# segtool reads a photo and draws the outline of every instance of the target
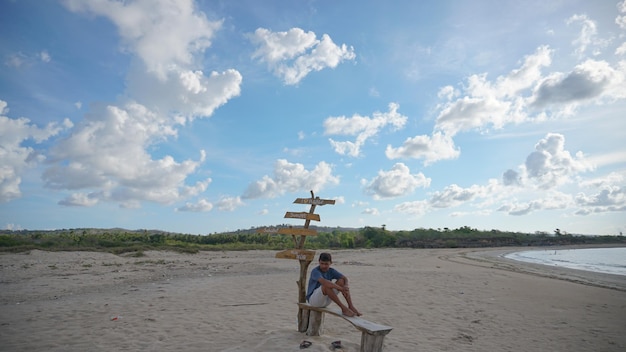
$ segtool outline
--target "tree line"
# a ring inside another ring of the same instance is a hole
[[[149,250],[171,250],[189,253],[196,253],[203,250],[252,250],[256,249],[279,250],[295,247],[292,236],[263,233],[260,229],[252,229],[245,232],[229,233],[219,233],[208,235],[196,235],[144,230],[131,231],[120,229],[66,229],[50,231],[0,231],[0,251],[22,252],[34,249],[68,251],[79,250],[111,252],[117,254]],[[465,226],[455,229],[432,229],[419,228],[409,231],[390,231],[383,227],[367,227],[351,230],[338,229],[318,232],[317,236],[308,236],[304,248],[311,249],[395,248],[462,248],[520,246],[539,246],[585,244],[626,244],[626,238],[622,236],[588,236],[564,234],[557,229],[554,234],[543,232],[528,233],[510,232],[495,230],[485,231]]]

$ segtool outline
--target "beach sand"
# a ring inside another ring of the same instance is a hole
[[[300,342],[307,339],[314,344],[305,351],[329,351],[332,341],[341,340],[345,351],[359,351],[360,332],[342,318],[326,317],[324,336],[310,337],[297,331],[297,284],[300,264],[295,260],[273,258],[277,251],[203,252],[196,254],[150,251],[139,257],[90,252],[32,252],[17,254],[0,254],[0,351],[300,351]],[[385,351],[569,351],[626,351],[626,276],[606,275],[527,264],[504,259],[500,255],[523,248],[489,249],[389,249],[333,251],[334,267],[349,277],[355,305],[367,320],[394,327],[385,340]]]

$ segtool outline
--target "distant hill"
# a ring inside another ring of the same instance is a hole
[[[120,232],[144,234],[177,234],[179,233],[170,232],[159,230],[152,230],[142,229],[132,230],[121,228],[73,228],[69,229],[40,230],[0,230],[0,234],[21,234],[44,233],[48,234],[65,233],[71,232],[79,234],[89,234],[120,233]]]
[[[303,226],[295,226],[291,224],[277,224],[279,225],[274,225],[253,227],[249,229],[240,229],[233,231],[224,232],[219,234],[252,234],[262,232],[263,229],[270,228],[278,228],[299,227]],[[320,226],[312,225],[308,228],[315,230],[319,233],[332,233],[333,231],[348,232],[357,232],[361,230],[361,228],[345,227],[338,227]]]
[[[22,234],[26,235],[34,233],[44,233],[49,234],[73,232],[79,234],[88,234],[121,233],[153,234],[174,235],[183,235],[184,233],[166,231],[155,229],[134,229],[134,230],[115,227],[117,228],[75,228],[67,229],[41,230],[0,230],[0,234]],[[294,226],[290,224],[279,224],[281,225],[262,226],[223,232],[206,233],[201,235],[224,234],[255,234],[266,228],[280,228]],[[361,230],[360,228],[344,227],[312,226],[308,228],[314,229],[319,233],[330,233],[334,231],[347,232],[357,232]]]

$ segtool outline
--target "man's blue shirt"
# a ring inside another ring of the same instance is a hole
[[[339,279],[343,277],[343,274],[331,267],[325,273],[321,271],[319,265],[312,270],[309,280],[306,298],[307,302],[315,289],[322,285],[318,281],[320,277],[330,281]]]

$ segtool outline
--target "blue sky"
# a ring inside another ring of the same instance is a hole
[[[605,0],[595,1],[226,1],[2,0],[0,8],[0,227],[8,229],[52,229],[85,227],[151,229],[203,234],[279,224],[301,225],[303,221],[283,218],[285,211],[309,211],[307,206],[291,203],[311,193],[337,203],[316,208],[323,226],[385,226],[391,230],[471,226],[483,230],[538,231],[614,235],[626,230],[626,1]]]

